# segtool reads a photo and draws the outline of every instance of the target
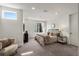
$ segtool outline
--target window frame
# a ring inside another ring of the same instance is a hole
[[[8,10],[2,10],[2,18],[1,16],[2,19],[11,20],[17,20],[17,12],[16,11]],[[5,12],[9,12],[14,13],[16,14],[16,18],[13,18],[5,17],[5,14],[4,16]]]

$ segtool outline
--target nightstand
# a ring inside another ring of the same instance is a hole
[[[67,44],[67,36],[60,36],[59,38],[58,36],[58,42],[57,40],[58,43]]]

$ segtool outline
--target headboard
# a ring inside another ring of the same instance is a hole
[[[59,29],[49,29],[48,32],[59,33]]]

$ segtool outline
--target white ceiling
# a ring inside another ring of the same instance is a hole
[[[24,13],[24,19],[29,18],[33,18],[36,19],[34,18],[39,19],[54,19],[54,20],[59,17],[62,17],[62,15],[67,14],[73,13],[73,12],[77,11],[77,4],[75,3],[2,3],[4,4],[0,4],[1,5],[10,7],[15,8],[23,9]],[[37,8],[34,10],[32,10],[32,6],[33,7]],[[44,12],[44,10],[47,10],[49,12]],[[55,14],[58,13],[58,15]]]

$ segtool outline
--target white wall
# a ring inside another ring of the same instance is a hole
[[[4,10],[11,10],[17,12],[17,20],[14,20],[2,19],[1,16],[0,17],[0,38],[12,38],[16,39],[16,43],[20,44],[18,45],[23,45],[23,32],[22,34],[23,27],[22,29],[23,25],[22,27],[23,21],[23,15],[22,10],[10,8],[8,7],[0,7],[0,15],[1,15],[2,8]]]

